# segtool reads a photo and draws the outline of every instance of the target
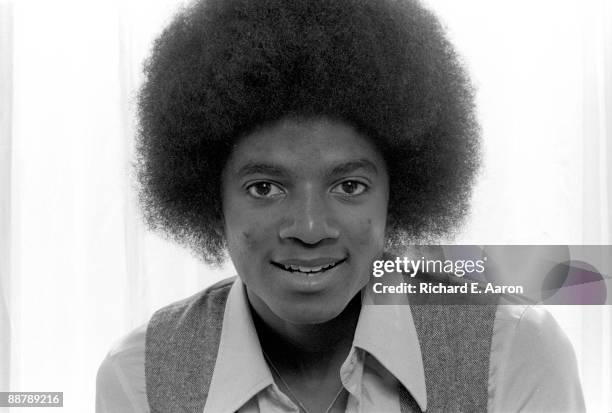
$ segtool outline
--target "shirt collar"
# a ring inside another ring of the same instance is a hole
[[[417,332],[406,294],[385,294],[381,297],[375,297],[372,287],[377,280],[373,279],[363,290],[362,299],[363,304],[354,337],[353,346],[364,350],[376,359],[381,364],[408,390],[423,412],[427,407],[427,400],[425,376],[421,350]]]
[[[275,382],[262,354],[260,343],[255,329],[244,285],[237,276],[226,303],[218,352],[204,413],[215,412],[232,412],[236,411],[258,393]],[[420,346],[410,307],[407,303],[391,303],[392,305],[375,305],[370,283],[364,290],[362,297],[363,303],[352,346],[361,348],[375,358],[410,392],[421,409],[426,411],[427,403],[425,377]]]

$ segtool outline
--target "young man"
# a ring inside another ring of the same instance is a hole
[[[180,12],[154,45],[140,97],[139,173],[144,211],[149,223],[197,251],[206,262],[221,263],[227,250],[238,275],[156,313],[146,326],[126,337],[102,364],[98,376],[97,411],[293,412],[534,411],[584,410],[572,348],[549,315],[535,308],[482,304],[467,298],[459,307],[435,303],[414,303],[405,295],[389,306],[375,304],[369,284],[373,262],[389,251],[401,252],[410,242],[431,239],[456,229],[467,211],[471,186],[478,166],[479,140],[470,83],[436,18],[415,1],[366,0],[221,0],[197,2]]]

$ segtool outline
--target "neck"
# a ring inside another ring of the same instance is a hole
[[[268,354],[279,368],[299,372],[303,375],[322,376],[337,375],[340,367],[350,350],[361,307],[360,294],[357,294],[349,303],[342,313],[333,319],[323,323],[315,324],[293,324],[281,319],[272,313],[266,305],[263,309],[258,305],[253,305],[252,300],[253,317],[263,351]]]

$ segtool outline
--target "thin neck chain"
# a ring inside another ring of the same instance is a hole
[[[310,413],[309,411],[297,397],[288,384],[284,379],[278,370],[275,366],[271,359],[262,348],[262,353],[275,374],[276,374],[281,382],[285,387],[289,393],[289,394],[298,405],[298,408],[305,413]],[[342,393],[344,389],[342,383],[337,393],[331,403],[324,412],[329,413],[331,409],[335,404]]]

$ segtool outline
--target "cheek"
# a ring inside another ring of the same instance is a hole
[[[260,234],[258,234],[258,229],[254,226],[246,226],[242,225],[238,226],[234,225],[227,225],[226,228],[227,241],[230,255],[237,253],[242,254],[250,254],[256,251]]]
[[[247,261],[252,262],[257,259],[259,252],[265,250],[266,246],[270,243],[273,231],[269,223],[265,223],[263,219],[255,219],[248,214],[242,213],[233,214],[230,212],[226,217],[226,224],[225,228],[227,243],[230,255],[234,261]]]
[[[353,263],[355,271],[353,281],[356,289],[360,289],[364,287],[370,279],[372,266],[373,261],[380,258],[384,250],[385,240],[384,222],[373,218],[366,218],[354,222],[351,242],[354,260]]]
[[[385,183],[366,205],[359,209],[355,210],[349,216],[351,221],[346,228],[352,228],[351,231],[354,241],[364,250],[371,251],[375,254],[383,251],[385,243],[388,201],[388,191]]]
[[[245,229],[241,229],[237,235],[237,243],[242,246],[243,249],[250,251],[254,249],[257,245],[258,234],[256,232],[256,228],[249,228]]]
[[[353,227],[352,236],[354,242],[360,246],[360,248],[365,248],[377,251],[382,249],[384,245],[385,229],[385,223],[384,219],[366,218],[362,219],[359,219],[353,222],[351,226]]]

